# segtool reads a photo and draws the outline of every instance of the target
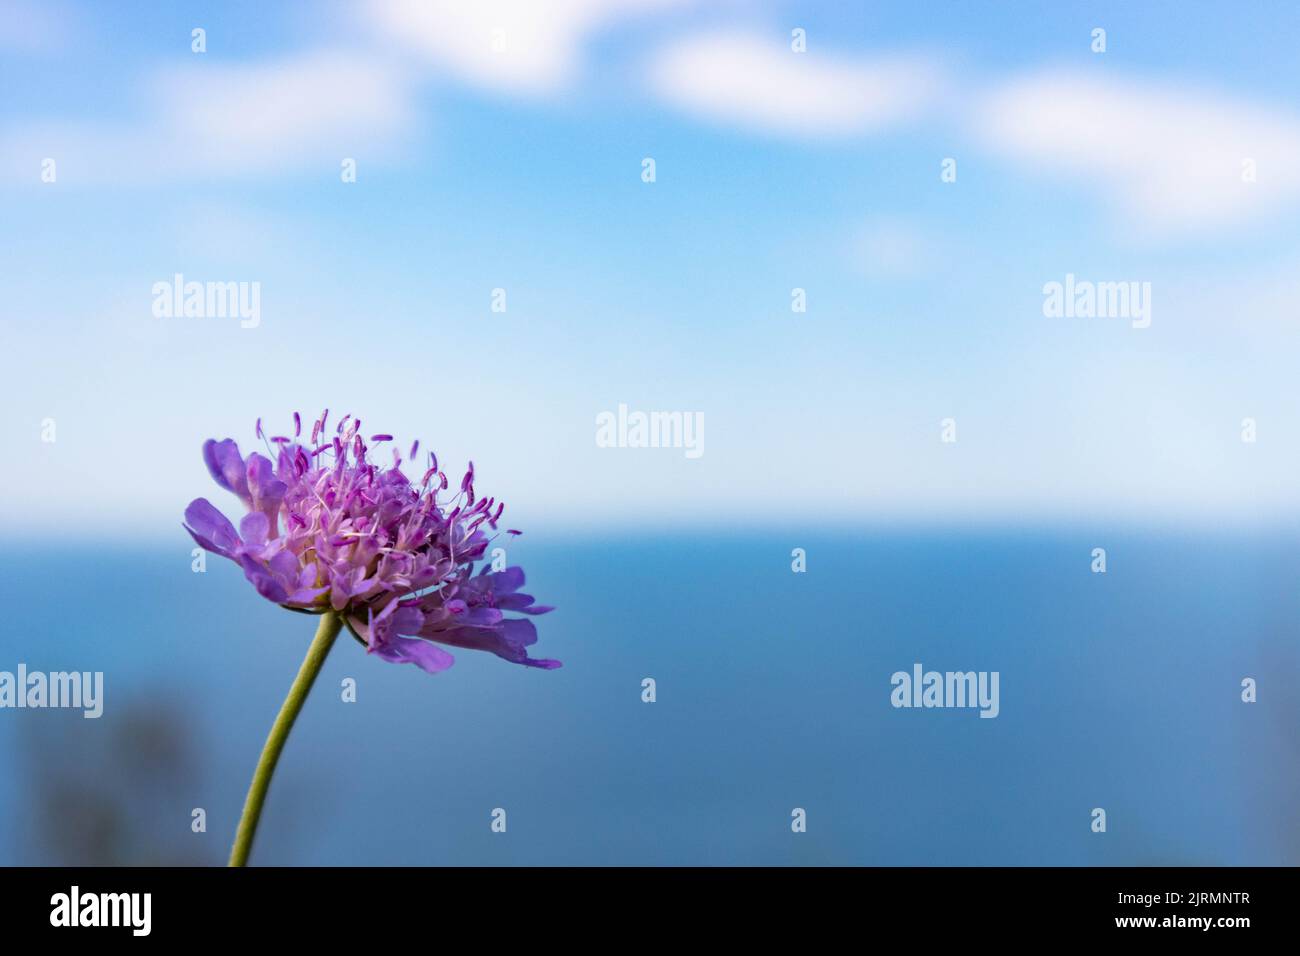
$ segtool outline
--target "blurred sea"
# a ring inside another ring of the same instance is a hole
[[[252,858],[265,864],[1300,864],[1300,593],[1300,538],[1120,529],[861,529],[838,533],[773,531],[559,538],[531,533],[508,547],[529,574],[528,592],[560,609],[540,619],[539,655],[563,659],[564,669],[546,673],[466,651],[439,677],[369,658],[346,634],[339,639],[284,753]],[[210,555],[206,574],[191,573],[190,542],[179,533],[169,545],[50,546],[10,543],[0,560],[6,616],[0,638],[0,669],[104,671],[105,716],[86,721],[78,711],[0,710],[0,863],[223,863],[258,751],[313,633],[314,620],[282,611],[258,597],[235,566]],[[919,662],[928,669],[1000,671],[1000,717],[980,720],[976,710],[892,709],[890,675]],[[1090,573],[1091,551],[1107,548],[1108,573]],[[808,572],[791,573],[791,548],[807,549]],[[1091,808],[1106,808],[1108,832],[1091,833]],[[1259,702],[1242,703],[1240,681],[1258,680]],[[807,809],[807,833],[790,832],[793,807]],[[641,702],[642,678],[657,680],[657,702]],[[507,833],[491,833],[490,813],[507,810]],[[343,678],[356,678],[358,702],[341,701]],[[206,810],[206,833],[191,832],[192,809]]]

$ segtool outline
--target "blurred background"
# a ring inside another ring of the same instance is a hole
[[[436,451],[450,474],[473,457],[481,491],[506,500],[507,552],[545,604],[540,652],[566,664],[546,674],[466,652],[439,677],[369,659],[352,641],[339,642],[285,752],[253,855],[261,863],[1275,864],[1300,862],[1297,531],[1300,206],[1299,11],[1289,3],[830,4],[669,0],[113,5],[0,0],[0,342],[6,461],[0,505],[0,669],[104,671],[105,713],[0,709],[0,863],[218,863],[224,860],[256,756],[311,636],[312,622],[266,603],[220,558],[196,574],[179,517],[190,499],[205,495],[235,517],[237,503],[212,486],[198,452],[205,437],[233,437],[250,451],[258,415],[273,434],[325,407]],[[1002,713],[891,709],[889,676],[918,662],[938,670],[999,670]],[[597,446],[595,417],[618,407],[702,413],[704,453]],[[1150,284],[1150,328],[1123,318],[1046,318],[1043,287],[1066,278]],[[259,319],[155,316],[154,283],[184,280],[259,284]],[[808,810],[808,833],[791,833],[791,808]],[[1092,807],[1107,809],[1108,833],[1090,832]],[[508,810],[508,833],[489,831],[493,808]],[[1242,678],[1258,680],[1259,702],[1241,702]]]

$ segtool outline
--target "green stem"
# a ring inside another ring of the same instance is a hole
[[[332,646],[342,627],[342,618],[332,610],[322,614],[316,635],[274,723],[260,757],[243,808],[229,862],[232,867],[246,865],[272,776],[291,729]]]

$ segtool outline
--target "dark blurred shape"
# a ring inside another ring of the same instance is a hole
[[[211,833],[196,833],[191,829],[192,809],[205,806],[200,744],[186,706],[164,694],[144,694],[116,703],[97,720],[85,720],[79,711],[47,712],[23,723],[19,743],[22,786],[29,798],[23,802],[28,818],[19,849],[24,863],[40,865],[212,865],[220,862],[222,842]]]
[[[1283,795],[1281,812],[1271,813],[1272,807],[1265,807],[1264,812],[1277,821],[1277,838],[1284,857],[1284,865],[1300,866],[1300,691],[1300,656],[1296,652],[1293,640],[1288,633],[1269,646],[1265,656],[1268,666],[1270,692],[1278,697],[1273,703],[1271,718],[1277,734],[1278,748],[1273,767],[1278,776],[1279,792]]]

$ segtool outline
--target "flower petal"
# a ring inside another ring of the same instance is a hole
[[[286,605],[301,606],[311,606],[315,604],[318,597],[328,591],[328,588],[319,588],[301,589],[296,591],[291,594],[281,603]]]
[[[501,622],[503,618],[502,612],[496,608],[486,607],[477,607],[470,609],[460,616],[459,622],[466,626],[489,627]]]
[[[287,487],[285,483],[275,478],[271,461],[260,454],[254,453],[249,456],[246,467],[247,484],[253,509],[266,515],[269,521],[269,534],[278,534],[278,515]]]
[[[232,523],[214,506],[205,498],[197,498],[185,510],[185,527],[198,544],[205,549],[226,557],[234,558],[234,552],[241,546],[241,540]]]
[[[502,571],[485,575],[490,581],[494,595],[504,595],[516,591],[525,584],[525,575],[523,569],[517,566],[511,566]]]
[[[493,628],[457,627],[435,634],[432,639],[451,645],[469,649],[489,651],[510,662],[546,669],[554,669],[561,666],[561,662],[555,660],[530,658],[525,649],[537,640],[535,625],[529,620],[507,620]]]
[[[425,640],[401,637],[393,637],[384,646],[376,648],[372,647],[371,652],[390,662],[397,663],[412,663],[429,673],[438,673],[447,669],[454,664],[454,656]]]
[[[270,526],[267,516],[260,512],[250,512],[241,519],[240,526],[240,535],[243,539],[245,547],[252,551],[261,551],[266,544]]]
[[[247,485],[244,463],[236,443],[229,438],[220,442],[210,439],[203,445],[203,457],[211,475],[219,486],[236,494],[247,503],[251,503]]]
[[[277,604],[284,603],[288,597],[287,591],[265,566],[251,556],[245,554],[240,556],[239,561],[245,572],[246,577],[263,597]]]
[[[296,584],[300,570],[299,558],[290,551],[279,551],[268,562],[270,570],[279,581],[286,585],[291,586]]]

